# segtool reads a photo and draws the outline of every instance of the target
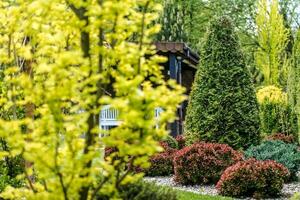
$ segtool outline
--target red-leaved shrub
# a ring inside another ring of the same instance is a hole
[[[151,166],[147,169],[145,170],[145,174],[148,176],[167,176],[173,174],[173,158],[174,154],[177,150],[170,147],[168,145],[166,142],[160,142],[160,144],[164,149],[164,151],[155,155],[151,156],[149,160],[151,164]]]
[[[289,172],[287,168],[280,164],[274,161],[269,160],[265,161],[258,161],[254,159],[250,159],[248,160],[239,162],[232,166],[226,169],[222,175],[216,187],[221,195],[229,196],[234,197],[252,197],[260,199],[260,198],[278,196],[280,193],[283,186],[284,182],[289,176]]]
[[[294,143],[296,142],[296,138],[292,135],[288,135],[283,133],[277,133],[273,134],[269,136],[267,136],[266,140],[278,140],[282,141],[286,143]]]
[[[237,162],[242,160],[242,154],[225,144],[205,143],[196,143],[192,145],[184,148],[180,150],[176,153],[173,161],[174,163],[175,182],[182,184],[188,185],[208,183],[216,183],[225,169],[230,166]]]
[[[186,142],[184,136],[183,135],[179,135],[175,138],[178,144],[178,148],[181,149],[185,147],[186,146]]]

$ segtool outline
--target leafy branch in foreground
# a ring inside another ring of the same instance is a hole
[[[159,26],[152,26],[160,7],[151,0],[98,0],[55,0],[49,1],[39,0],[29,1],[21,0],[16,3],[9,1],[1,1],[0,6],[1,27],[0,32],[0,46],[1,64],[4,76],[1,84],[0,105],[2,111],[10,111],[19,108],[26,111],[25,115],[13,118],[0,117],[0,137],[6,141],[10,149],[1,151],[1,157],[21,156],[25,160],[26,166],[22,177],[26,177],[26,186],[20,188],[8,187],[0,195],[4,198],[18,199],[22,197],[28,199],[95,199],[99,191],[104,192],[112,198],[118,198],[118,191],[122,185],[137,181],[142,174],[133,174],[131,170],[137,166],[145,167],[150,165],[146,159],[160,149],[156,141],[166,135],[166,123],[174,120],[176,107],[183,99],[183,89],[172,81],[164,82],[159,65],[164,59],[156,55],[150,39],[159,30]],[[99,130],[99,113],[102,106],[108,104],[119,110],[121,125],[109,131]],[[113,155],[105,160],[101,159],[104,145],[117,148],[119,160],[113,159]],[[159,119],[154,118],[154,110],[158,106],[164,110]],[[107,88],[112,88],[114,96],[107,95]],[[161,124],[158,129],[154,128],[157,123]],[[101,132],[106,137],[98,137]],[[29,38],[25,44],[23,38]]]

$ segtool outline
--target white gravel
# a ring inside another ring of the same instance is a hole
[[[214,196],[218,195],[218,193],[214,185],[203,185],[185,186],[178,184],[177,184],[173,181],[172,177],[146,177],[143,179],[150,182],[154,182],[159,185],[169,186],[176,189],[192,192],[206,195],[210,195]],[[271,200],[287,200],[293,195],[297,192],[300,192],[300,181],[297,182],[289,183],[284,185],[284,187],[282,191],[282,197],[280,198],[275,198]],[[300,180],[300,171],[298,174]],[[249,199],[251,198],[246,198]]]

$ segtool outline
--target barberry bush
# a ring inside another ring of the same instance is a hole
[[[149,158],[150,166],[149,168],[145,170],[145,174],[148,176],[166,176],[170,175],[174,173],[173,166],[173,159],[175,154],[177,150],[171,147],[165,142],[161,142],[161,146],[164,148],[163,152],[155,154]]]
[[[186,185],[201,184],[212,183],[216,183],[225,169],[230,166],[241,160],[242,160],[242,154],[225,144],[207,143],[196,143],[192,145],[182,149],[177,152],[174,158],[174,170],[175,176],[174,178],[175,182]]]
[[[186,145],[186,141],[184,135],[177,135],[179,136],[175,136],[177,137],[175,138],[178,144],[178,148],[181,149],[185,147]]]
[[[281,191],[283,187],[284,181],[289,177],[289,173],[288,169],[281,164],[274,161],[269,160],[265,161],[258,161],[254,159],[250,159],[248,160],[239,162],[232,166],[226,169],[222,175],[216,186],[217,189],[221,195],[235,197],[253,197],[259,199],[267,197],[274,197],[279,196]]]

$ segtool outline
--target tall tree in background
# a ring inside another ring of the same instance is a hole
[[[293,49],[292,60],[290,67],[289,65],[288,76],[288,84],[287,82],[288,90],[288,99],[290,106],[291,106],[298,117],[298,127],[300,127],[300,31],[298,31],[295,41]]]
[[[179,41],[188,43],[189,46],[199,51],[203,43],[203,39],[210,20],[214,17],[224,15],[230,16],[236,25],[236,30],[241,42],[241,46],[245,56],[247,66],[251,72],[252,78],[256,86],[262,85],[263,79],[263,75],[257,62],[255,59],[255,55],[260,45],[256,30],[257,0],[156,0],[165,5],[164,10],[159,21],[161,22],[163,28],[159,34],[158,40],[169,41]],[[287,58],[289,59],[293,48],[294,32],[300,25],[300,7],[299,0],[279,0],[279,11],[283,18],[283,23],[286,29],[290,32],[285,50]],[[281,84],[285,85],[286,71],[283,71],[284,76],[282,76]],[[175,28],[179,31],[174,32]]]
[[[163,8],[163,10],[159,19],[158,22],[162,26],[161,30],[157,35],[157,40],[162,41],[172,41],[183,42],[187,41],[187,34],[185,30],[185,24],[186,16],[184,16],[184,12],[182,11],[186,8],[184,8],[181,0],[165,0],[161,1]]]
[[[190,143],[200,140],[203,141],[225,143],[235,148],[246,148],[253,144],[259,143],[259,124],[258,107],[253,84],[244,59],[240,46],[238,38],[231,20],[226,17],[222,17],[215,20],[211,23],[201,56],[201,64],[198,69],[190,97],[185,123],[186,137]]]
[[[285,28],[283,18],[279,11],[279,7],[278,0],[274,0],[270,1],[266,0],[258,0],[258,13],[256,19],[257,30],[258,36],[258,42],[259,46],[255,57],[257,65],[260,69],[264,76],[264,85],[285,85],[286,77],[286,61],[287,61],[285,52],[288,40],[289,33],[287,29]]]
[[[249,36],[254,29],[254,23],[255,0],[208,0],[210,1],[202,0],[157,0],[164,5],[164,9],[161,15],[160,21],[163,27],[158,36],[158,40],[179,41],[186,42],[194,48],[199,49],[201,45],[201,42],[207,30],[209,22],[213,17],[226,15],[232,18],[237,25],[239,32],[245,36]],[[177,29],[180,32],[173,32]],[[249,37],[247,42],[249,44]]]

